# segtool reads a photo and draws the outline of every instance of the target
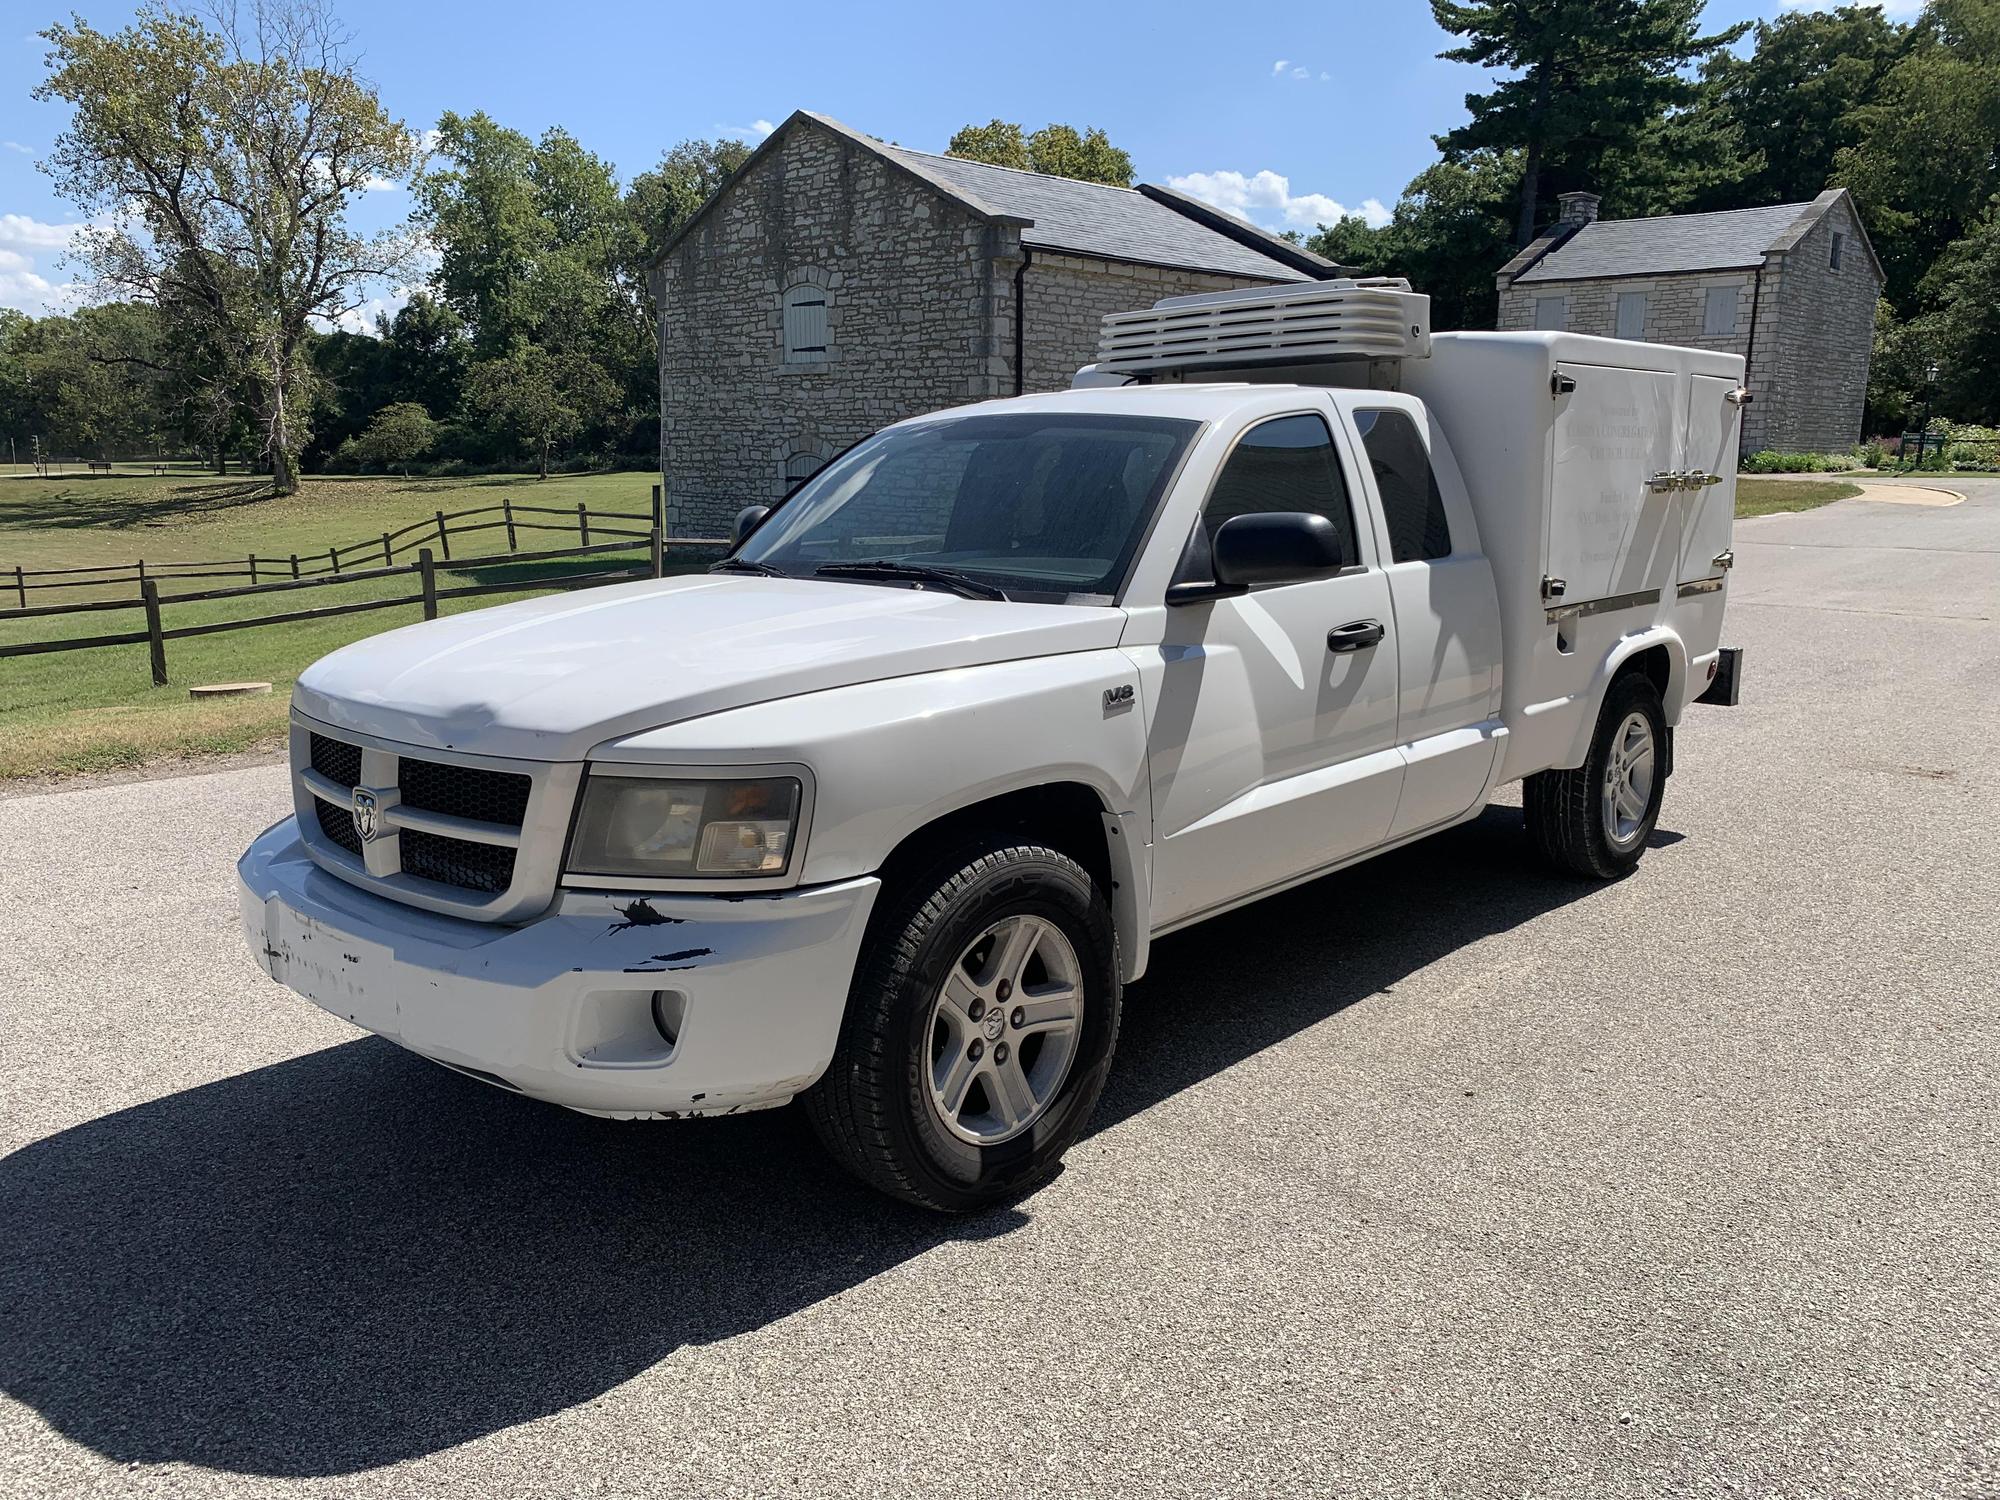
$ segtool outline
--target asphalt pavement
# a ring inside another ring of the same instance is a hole
[[[1743,706],[1689,711],[1657,840],[1634,878],[1605,888],[1539,874],[1514,809],[1163,941],[1128,1002],[1121,1050],[1101,1113],[1057,1180],[1009,1210],[945,1221],[880,1201],[823,1162],[795,1111],[681,1125],[600,1122],[481,1087],[358,1033],[263,978],[238,937],[233,856],[288,807],[283,770],[265,766],[0,800],[0,1495],[630,1496],[707,1495],[2000,1496],[2000,860],[2000,482],[1969,481],[1957,507],[1855,502],[1740,524],[1728,636],[1749,648]]]

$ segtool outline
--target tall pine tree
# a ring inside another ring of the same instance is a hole
[[[1518,148],[1523,154],[1515,231],[1520,244],[1532,238],[1545,186],[1578,187],[1591,183],[1593,168],[1606,151],[1625,146],[1664,112],[1693,98],[1696,85],[1682,73],[1686,65],[1745,34],[1747,22],[1705,36],[1699,29],[1702,0],[1431,0],[1439,27],[1466,41],[1439,56],[1507,73],[1488,92],[1466,96],[1469,122],[1434,138],[1448,161],[1463,161],[1476,151]]]

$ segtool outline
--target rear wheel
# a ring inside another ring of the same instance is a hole
[[[1614,879],[1629,873],[1642,855],[1657,822],[1664,791],[1666,725],[1658,691],[1647,677],[1633,671],[1617,679],[1607,692],[1584,766],[1572,769],[1545,771],[1528,777],[1524,785],[1524,808],[1529,832],[1546,860],[1565,872],[1598,879]]]
[[[961,1212],[1007,1199],[1050,1175],[1086,1124],[1101,1092],[1115,1044],[1121,1000],[1115,937],[1103,893],[1083,867],[1057,851],[995,838],[963,848],[887,899],[862,954],[832,1065],[806,1097],[808,1117],[831,1153],[853,1172],[887,1193],[930,1208]]]

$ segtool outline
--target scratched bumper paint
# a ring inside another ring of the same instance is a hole
[[[630,1117],[720,1113],[780,1104],[816,1080],[830,1060],[865,925],[879,886],[872,877],[758,897],[565,892],[553,912],[521,927],[479,923],[423,912],[349,886],[310,863],[290,818],[262,834],[238,862],[242,918],[250,951],[267,973],[327,1011],[434,1060],[467,1070],[534,1097],[593,1113]],[[670,1045],[654,1022],[654,993],[670,992],[679,1024]]]

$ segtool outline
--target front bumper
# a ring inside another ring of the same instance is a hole
[[[509,1089],[587,1112],[622,1117],[720,1113],[779,1104],[816,1081],[832,1055],[851,977],[879,882],[872,877],[766,895],[647,895],[565,891],[551,914],[523,926],[507,926],[432,914],[363,891],[318,869],[299,840],[295,818],[261,834],[238,863],[245,938],[264,971],[326,1010],[434,1060]]]

